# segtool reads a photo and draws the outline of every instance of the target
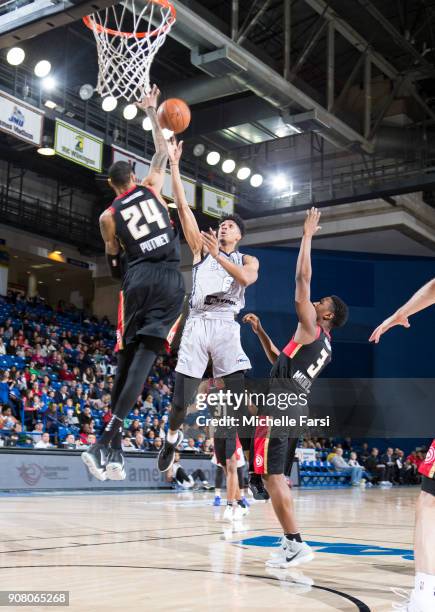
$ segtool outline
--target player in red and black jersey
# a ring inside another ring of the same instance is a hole
[[[185,292],[183,277],[179,269],[180,259],[179,237],[171,222],[166,204],[161,195],[168,156],[168,149],[157,119],[156,109],[159,90],[154,85],[151,92],[138,106],[146,112],[151,121],[156,152],[152,160],[148,176],[138,186],[130,164],[122,161],[114,163],[109,170],[109,182],[116,195],[112,205],[100,216],[100,227],[111,272],[115,278],[121,278],[122,287],[119,300],[117,337],[118,365],[112,393],[112,408],[113,416],[98,442],[82,455],[83,460],[93,475],[100,480],[122,480],[126,476],[121,448],[121,441],[123,422],[143,389],[143,385],[158,353],[164,348],[169,331],[182,309]]]
[[[435,608],[435,470],[435,438],[418,470],[422,476],[422,489],[417,503],[414,550],[415,554],[415,585],[408,602],[399,608],[405,612],[432,612]],[[410,327],[408,317],[435,304],[435,277],[421,288],[402,306],[375,329],[368,341],[378,343],[383,334],[393,327],[397,326]]]
[[[287,392],[293,391],[297,395],[308,394],[313,382],[331,360],[331,329],[345,325],[348,314],[348,309],[344,302],[336,296],[326,297],[317,302],[311,302],[310,289],[312,272],[311,265],[311,248],[312,238],[319,229],[320,212],[313,207],[307,214],[297,263],[296,276],[295,306],[299,322],[294,336],[282,351],[277,348],[262,327],[259,318],[253,314],[247,314],[244,319],[258,336],[268,358],[273,365],[271,373],[271,390],[276,384],[284,384]],[[298,438],[289,438],[289,434],[280,427],[276,428],[265,425],[259,425],[256,430],[253,442],[253,466],[255,473],[265,480],[275,513],[283,529],[284,534],[281,543],[281,549],[265,564],[270,567],[289,567],[309,561],[313,558],[313,553],[309,546],[302,541],[296,522],[290,490],[284,476],[285,465],[292,465]],[[268,408],[262,408],[258,414],[268,416]]]

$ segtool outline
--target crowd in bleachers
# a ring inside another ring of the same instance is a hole
[[[88,314],[61,303],[54,309],[39,299],[27,300],[11,293],[5,298],[0,298],[0,446],[79,449],[91,445],[111,418],[111,392],[116,371],[115,332],[107,319],[100,321]],[[125,422],[123,450],[158,450],[166,433],[174,380],[174,364],[170,356],[158,356],[150,375],[145,382],[143,391]],[[185,447],[196,452],[209,449],[211,442],[200,436],[195,439],[186,438]]]
[[[411,485],[421,483],[421,478],[418,469],[426,454],[426,448],[416,448],[407,457],[402,449],[398,448],[387,447],[382,453],[377,447],[370,447],[367,442],[357,443],[348,438],[341,442],[336,442],[331,439],[304,439],[301,447],[312,449],[316,459],[301,462],[301,477],[304,484],[344,486],[351,484],[355,486],[363,485],[368,487],[377,486],[387,487],[397,485]]]
[[[60,302],[54,309],[38,298],[27,300],[19,295],[10,293],[6,298],[0,298],[0,446],[46,449],[83,449],[94,443],[111,417],[111,392],[116,371],[115,330],[106,317],[101,322],[90,314]],[[380,484],[417,484],[419,480],[418,467],[425,455],[424,449],[417,449],[406,457],[402,450],[369,448],[368,443],[354,444],[348,438],[342,442],[308,437],[300,446],[314,450],[314,460],[301,463],[302,481],[308,484],[359,484],[364,481],[368,486]],[[155,451],[160,449],[167,431],[174,381],[174,358],[162,354],[157,359],[136,404],[124,422],[123,451]],[[213,454],[212,440],[206,437],[207,432],[197,426],[193,414],[187,416],[182,451]]]

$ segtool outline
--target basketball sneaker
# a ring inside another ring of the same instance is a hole
[[[107,478],[106,469],[107,459],[109,451],[107,447],[95,442],[91,447],[81,454],[81,458],[87,467],[90,473],[97,479],[104,482]]]
[[[166,472],[173,465],[176,449],[181,443],[183,439],[183,433],[179,430],[177,433],[177,441],[173,444],[169,443],[166,438],[163,445],[163,446],[159,452],[158,457],[158,468],[160,472]]]
[[[233,515],[232,520],[235,521],[239,521],[249,512],[247,508],[243,508],[243,507],[237,504],[233,509]]]
[[[233,520],[233,508],[231,505],[227,505],[224,512],[222,519],[222,520],[232,522]]]
[[[290,541],[284,535],[281,540],[279,550],[271,554],[271,558],[266,563],[266,567],[284,568],[296,566],[313,560],[314,554],[311,548],[304,542],[300,543],[295,541]]]
[[[406,601],[399,602],[391,604],[393,609],[399,612],[431,612],[433,609],[433,600],[428,603],[427,607],[426,607],[416,600],[415,593],[415,589],[410,592],[404,589],[400,588],[392,588],[393,593],[399,597]]]
[[[257,474],[250,474],[249,481],[249,487],[253,495],[254,499],[267,501],[270,497],[266,489],[265,489],[263,481],[261,475]]]
[[[110,449],[108,454],[106,467],[106,471],[107,479],[112,480],[125,480],[126,476],[125,464],[124,459],[124,455],[120,449]]]

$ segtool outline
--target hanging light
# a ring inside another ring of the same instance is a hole
[[[247,179],[250,175],[251,173],[251,169],[245,166],[240,168],[237,173],[237,177],[239,180],[243,180]]]
[[[263,182],[263,176],[260,174],[253,174],[250,180],[251,187],[257,188],[261,186]]]
[[[151,120],[149,117],[145,117],[142,123],[142,126],[145,131],[151,131],[152,129],[152,125]]]
[[[6,57],[8,63],[13,66],[17,66],[19,65],[24,61],[25,57],[25,53],[23,49],[19,47],[14,47],[10,49],[9,50]]]
[[[236,162],[234,160],[230,159],[227,159],[223,162],[222,167],[222,171],[225,173],[229,173],[233,172],[236,166]]]
[[[44,135],[46,136],[43,136],[41,145],[37,150],[38,154],[46,156],[54,156],[56,152],[55,151],[53,144],[53,140],[50,136]]]
[[[138,110],[136,105],[134,104],[129,104],[123,108],[123,115],[124,119],[129,120],[131,120],[135,118],[137,114]]]
[[[220,155],[217,151],[212,151],[208,153],[206,160],[208,164],[213,166],[218,164],[220,160],[221,156]]]
[[[104,97],[102,103],[102,109],[106,112],[110,112],[114,110],[117,106],[117,99],[114,97],[109,95],[109,96]]]
[[[41,60],[35,65],[34,72],[36,76],[40,78],[44,78],[47,77],[51,70],[51,63],[47,60]]]

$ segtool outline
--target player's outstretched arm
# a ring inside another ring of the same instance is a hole
[[[183,140],[177,143],[174,137],[168,144],[168,152],[170,163],[172,183],[172,192],[177,206],[177,210],[185,238],[194,256],[200,253],[202,249],[202,237],[195,217],[186,199],[184,188],[182,182],[179,168],[179,164],[182,153]]]
[[[152,128],[153,139],[155,147],[155,153],[152,159],[148,176],[142,181],[142,185],[151,187],[159,197],[164,183],[168,157],[168,151],[167,144],[158,120],[157,113],[157,103],[160,92],[157,86],[153,84],[151,92],[142,99],[141,102],[136,103],[138,107],[145,111],[151,122]]]
[[[259,339],[267,357],[272,364],[274,364],[280,353],[278,349],[273,343],[271,339],[267,334],[263,328],[260,320],[258,316],[252,313],[247,313],[243,318],[243,323],[249,323],[252,329]]]
[[[304,224],[303,235],[297,262],[295,280],[296,284],[295,297],[295,307],[299,322],[295,336],[295,340],[303,344],[312,342],[316,338],[317,324],[317,317],[315,308],[311,301],[311,280],[312,276],[311,257],[311,252],[312,238],[319,229],[320,212],[314,207],[307,211],[307,216]]]
[[[238,283],[244,287],[246,287],[256,282],[258,276],[259,264],[258,259],[252,256],[245,255],[242,266],[235,264],[220,252],[218,239],[215,231],[210,228],[208,232],[201,232],[202,236],[203,244],[210,254]]]
[[[107,261],[113,278],[121,278],[120,251],[120,246],[116,236],[115,222],[111,213],[106,211],[101,214],[99,219],[100,231],[105,244],[105,249]]]
[[[434,278],[421,288],[401,307],[392,315],[377,327],[372,334],[369,339],[370,342],[378,343],[382,334],[383,334],[394,326],[400,325],[406,328],[410,327],[408,317],[430,306],[435,304],[435,278]]]

